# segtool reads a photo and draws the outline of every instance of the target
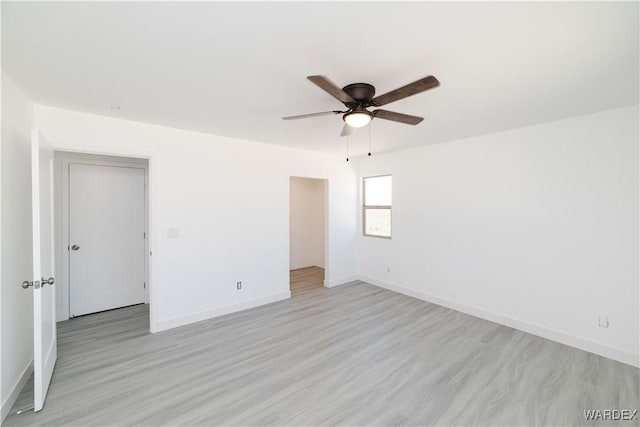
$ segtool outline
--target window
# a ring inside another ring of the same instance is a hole
[[[385,176],[367,177],[363,178],[363,234],[367,236],[391,238],[391,200],[392,178],[390,174]]]

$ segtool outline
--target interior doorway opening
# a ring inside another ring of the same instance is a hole
[[[327,180],[301,177],[290,177],[290,184],[290,272],[290,289],[293,297],[308,292],[323,288],[324,284],[327,253],[327,228],[326,223],[327,215],[326,211],[327,203]]]
[[[143,316],[146,332],[150,331],[149,312],[149,253],[149,159],[110,156],[56,151],[54,160],[56,195],[55,199],[57,248],[56,262],[60,280],[56,292],[56,304],[57,322],[77,317],[116,310],[138,305]]]

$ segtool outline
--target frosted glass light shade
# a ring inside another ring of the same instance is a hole
[[[345,115],[344,120],[348,125],[354,128],[359,128],[367,125],[371,121],[371,117],[369,113],[363,112],[353,112]]]

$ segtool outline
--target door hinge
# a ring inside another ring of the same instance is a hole
[[[146,288],[146,282],[144,282],[144,286],[143,286],[145,290]]]
[[[143,239],[146,239],[146,232],[143,232]]]

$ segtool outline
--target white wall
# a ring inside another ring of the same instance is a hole
[[[328,254],[325,276],[329,286],[353,280],[356,272],[356,217],[357,181],[350,165],[339,159],[317,153],[140,123],[40,106],[35,106],[36,120],[42,132],[58,150],[138,157],[149,157],[151,264],[150,270],[151,328],[155,331],[284,298],[289,297],[289,176],[301,176],[328,179]],[[167,238],[169,228],[178,228],[179,238]],[[236,290],[236,281],[243,281],[243,290]]]
[[[289,236],[290,246],[290,269],[296,269],[314,266],[324,268],[325,212],[325,180],[291,177],[290,182],[290,232]]]
[[[555,122],[362,159],[358,162],[359,176],[393,174],[393,240],[359,237],[359,271],[364,279],[428,300],[630,363],[638,365],[639,307],[639,228],[638,105]],[[607,315],[611,325],[606,329],[598,327],[598,315]]]
[[[31,163],[30,134],[33,122],[33,104],[2,70],[1,171],[1,291],[1,376],[0,400],[2,404],[2,420],[6,416],[31,372],[33,355],[33,316],[32,289],[24,290],[20,285],[23,280],[32,280],[31,182]]]

